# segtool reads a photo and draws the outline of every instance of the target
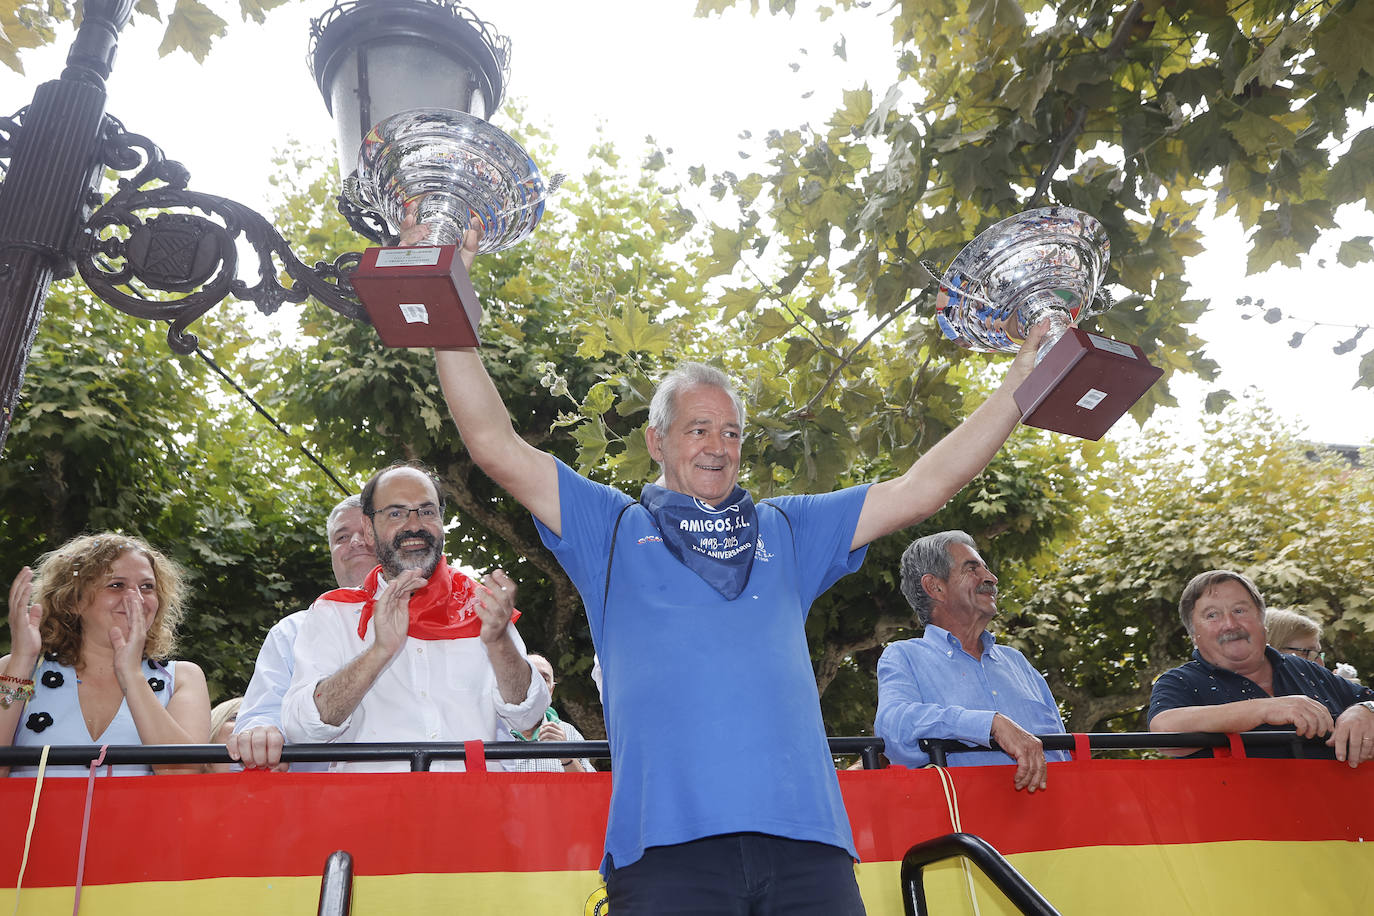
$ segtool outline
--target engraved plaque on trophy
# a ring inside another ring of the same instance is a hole
[[[356,173],[347,180],[344,194],[355,203],[382,215],[397,233],[408,215],[429,228],[429,237],[412,247],[368,248],[350,279],[385,346],[443,348],[477,346],[480,305],[458,251],[471,220],[479,219],[484,231],[479,253],[510,248],[531,233],[543,215],[545,201],[563,176],[545,183],[536,164],[516,141],[484,120],[457,110],[426,108],[400,112],[375,125],[363,141]]]
[[[1052,325],[1040,345],[1036,366],[1014,395],[1025,424],[1097,441],[1162,375],[1163,371],[1149,363],[1140,347],[1082,330],[1078,323],[1111,307],[1111,300],[1101,286],[1110,254],[1106,232],[1095,218],[1069,207],[1046,207],[1019,213],[985,230],[957,256],[939,282],[936,321],[945,335],[963,347],[982,352],[1017,352],[1031,328],[1047,317]]]

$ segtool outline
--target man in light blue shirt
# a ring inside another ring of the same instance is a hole
[[[962,531],[944,531],[914,541],[904,553],[901,562],[902,590],[925,629],[922,637],[894,643],[886,647],[878,665],[879,697],[874,733],[885,741],[885,753],[893,763],[915,768],[929,764],[929,756],[919,748],[920,739],[952,739],[987,748],[993,738],[1005,753],[965,752],[948,755],[949,766],[1016,763],[1014,788],[1035,791],[1047,786],[1047,756],[1037,735],[1065,731],[1058,707],[1043,676],[1016,649],[1000,645],[985,629],[997,613],[997,580],[980,556],[971,537]],[[1049,760],[1067,760],[1066,752],[1050,752]]]

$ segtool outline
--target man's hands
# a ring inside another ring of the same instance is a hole
[[[1354,768],[1367,761],[1374,760],[1374,712],[1359,704],[1349,707],[1334,720],[1325,705],[1307,696],[1293,695],[1272,698],[1266,702],[1264,723],[1272,725],[1292,725],[1299,736],[1309,738],[1329,735],[1325,743],[1335,750],[1337,760],[1345,762]]]
[[[554,721],[545,721],[538,730],[535,736],[536,741],[564,741],[568,740],[567,734],[561,723]],[[560,760],[560,765],[566,769],[572,768],[576,772],[582,771],[582,767],[576,759],[571,758]]]
[[[459,252],[464,268],[470,270],[475,259],[481,239],[484,234],[480,218],[472,217]],[[405,216],[400,227],[399,242],[401,246],[413,246],[425,241],[429,238],[430,229],[428,225],[418,223],[413,208]]]
[[[1041,343],[1051,325],[1049,319],[1043,319],[1028,330],[1026,338],[1019,349],[1006,378],[1006,383],[1019,386],[1031,372],[1035,366]]]
[[[1287,695],[1259,701],[1265,704],[1263,723],[1271,725],[1292,725],[1300,737],[1312,738],[1333,733],[1335,725],[1327,707],[1319,701],[1303,695]]]
[[[567,741],[566,733],[561,724],[557,722],[545,721],[540,727],[536,735],[536,740],[541,741]]]
[[[488,646],[506,636],[506,629],[513,615],[516,591],[516,584],[504,571],[498,568],[481,579],[477,594],[478,602],[477,612],[481,622],[480,639]]]
[[[230,736],[226,743],[226,748],[231,758],[241,763],[245,769],[272,769],[278,772],[286,772],[289,768],[289,764],[282,763],[280,758],[284,742],[282,732],[274,726],[259,726],[250,728]]]
[[[1357,704],[1346,709],[1335,721],[1334,731],[1325,743],[1335,749],[1337,760],[1347,762],[1353,769],[1365,761],[1374,760],[1374,713],[1364,706]]]
[[[484,233],[481,221],[474,216],[470,221],[469,228],[464,237],[463,243],[459,254],[465,268],[470,270],[477,254],[479,245]]]
[[[1015,790],[1029,789],[1031,793],[1047,788],[1047,764],[1042,743],[1038,738],[1027,732],[1006,716],[996,712],[992,722],[991,737],[1003,751],[1017,761],[1014,777]]]

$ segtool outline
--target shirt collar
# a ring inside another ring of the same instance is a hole
[[[922,638],[941,645],[962,650],[962,644],[953,634],[941,627],[932,623],[926,623]],[[984,652],[989,651],[996,643],[996,637],[985,629],[979,638]]]

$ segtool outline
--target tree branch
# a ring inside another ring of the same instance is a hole
[[[888,316],[880,322],[859,342],[843,356],[813,397],[803,406],[790,412],[785,416],[789,419],[800,419],[812,417],[816,406],[838,379],[840,375],[858,353],[881,331],[889,324],[916,304],[922,298],[920,293],[906,303],[896,309]]]
[[[1035,190],[1028,202],[1030,209],[1038,206],[1064,157],[1076,142],[1086,122],[1089,110],[1085,107],[1076,108],[1073,122],[1057,144],[1037,183]],[[1104,52],[1104,58],[1109,61],[1120,55],[1129,39],[1130,31],[1143,14],[1144,8],[1143,0],[1135,0],[1123,15],[1111,42]]]

